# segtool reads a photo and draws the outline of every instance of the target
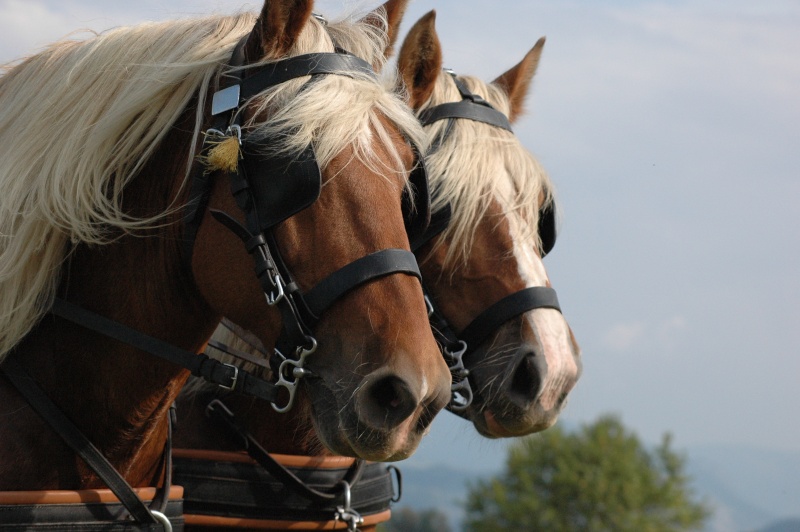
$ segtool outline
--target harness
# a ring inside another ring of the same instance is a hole
[[[62,299],[55,299],[52,314],[188,369],[191,373],[223,388],[266,399],[277,412],[286,412],[292,407],[297,386],[302,378],[311,375],[304,362],[318,347],[312,331],[321,314],[346,293],[368,282],[396,273],[421,277],[414,254],[404,249],[385,249],[360,258],[334,272],[306,293],[302,293],[282,259],[272,229],[280,222],[313,204],[320,195],[321,173],[311,145],[293,156],[263,155],[263,148],[243,134],[241,125],[242,107],[250,98],[268,88],[302,76],[311,76],[311,82],[323,75],[363,76],[376,77],[370,64],[345,52],[307,54],[256,67],[243,66],[244,37],[236,47],[230,63],[231,67],[240,67],[232,77],[233,83],[215,93],[212,103],[214,126],[207,133],[203,151],[208,151],[214,137],[235,137],[242,147],[243,157],[229,173],[232,194],[247,220],[243,226],[226,212],[212,210],[212,215],[241,239],[255,261],[255,271],[268,303],[280,310],[284,327],[270,362],[277,382],[268,382],[236,367],[176,347]],[[172,524],[164,512],[163,495],[158,497],[157,509],[147,507],[123,478],[81,432],[45,394],[11,354],[0,369],[41,416],[87,463],[112,490],[126,510],[109,512],[111,516],[128,515],[135,521],[123,520],[116,523],[125,530],[172,530]],[[418,198],[403,197],[406,227],[410,236],[423,232],[429,223],[430,211],[426,172],[417,152],[417,162],[409,180]],[[206,208],[213,176],[198,168],[193,176],[185,222],[186,257],[189,262],[194,240]],[[165,467],[171,471],[171,442],[169,438],[165,452]],[[285,405],[277,403],[281,389],[289,393]],[[346,501],[342,517],[350,516],[350,503]],[[169,493],[170,476],[166,474],[164,493]]]
[[[462,417],[473,398],[473,393],[469,380],[469,358],[503,323],[528,311],[540,308],[550,308],[561,311],[555,290],[549,287],[529,287],[506,296],[486,309],[478,316],[460,333],[456,333],[442,313],[429,290],[425,289],[425,295],[434,336],[442,347],[442,353],[450,369],[453,381],[451,400],[447,408]],[[418,115],[423,127],[441,120],[448,120],[448,124],[436,141],[431,151],[438,149],[452,131],[456,120],[469,120],[484,123],[513,133],[508,118],[479,95],[472,93],[453,71],[446,70],[462,97],[460,101],[441,104],[424,110]],[[542,258],[551,251],[556,242],[556,221],[554,205],[550,204],[540,211],[538,229],[542,244]],[[451,218],[451,209],[448,205],[433,214],[428,229],[418,237],[411,240],[412,250],[416,251],[444,231],[449,225]]]
[[[220,399],[213,399],[206,409],[206,414],[229,440],[246,453],[238,453],[184,449],[175,449],[175,480],[185,488],[184,510],[186,522],[190,524],[254,528],[287,528],[290,522],[293,529],[317,529],[340,522],[350,530],[388,520],[391,503],[398,501],[402,492],[402,477],[396,467],[341,457],[305,457],[269,454],[238,421],[234,415]]]
[[[224,211],[210,210],[214,218],[239,237],[254,260],[256,274],[269,305],[276,307],[281,313],[283,328],[269,362],[277,379],[275,386],[289,393],[286,405],[279,405],[273,397],[269,399],[275,411],[286,412],[291,408],[299,381],[312,373],[305,367],[307,357],[316,350],[317,342],[312,332],[321,315],[337,300],[355,288],[388,275],[399,273],[421,277],[415,257],[410,251],[399,249],[383,249],[360,258],[334,272],[305,293],[300,290],[282,256],[274,236],[274,228],[282,221],[313,204],[321,193],[321,172],[310,144],[299,154],[286,155],[265,152],[265,147],[243,134],[241,125],[242,107],[250,98],[266,89],[296,78],[310,75],[312,84],[317,76],[334,74],[375,76],[371,66],[363,60],[342,51],[331,53],[315,53],[284,59],[268,65],[235,70],[230,85],[214,94],[212,105],[214,125],[209,131],[211,137],[235,137],[242,149],[242,160],[229,175],[232,193],[246,220],[244,226]],[[406,190],[403,201],[406,228],[410,235],[422,234],[430,221],[430,205],[425,167],[415,147],[416,161],[409,180],[417,198],[411,198]],[[194,180],[186,219],[187,235],[187,257],[191,257],[194,236],[202,220],[211,186],[210,175],[203,175]],[[243,61],[243,40],[233,53],[230,66],[239,67]]]

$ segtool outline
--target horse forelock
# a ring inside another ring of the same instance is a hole
[[[514,134],[490,125],[468,120],[453,120],[452,127],[442,142],[428,154],[426,161],[431,185],[432,207],[434,212],[449,204],[452,209],[452,221],[440,241],[452,242],[444,262],[466,261],[470,255],[477,226],[487,212],[492,201],[497,201],[507,217],[512,217],[516,228],[514,238],[539,245],[538,224],[540,208],[555,201],[553,186],[547,174],[533,155],[525,148]],[[509,97],[499,88],[473,77],[459,76],[470,91],[483,97],[495,108],[507,115],[510,111]],[[440,75],[430,99],[420,111],[442,103],[458,101],[462,98],[449,75]],[[429,138],[435,143],[447,130],[447,120],[440,120],[426,127]]]
[[[0,80],[0,207],[0,360],[25,336],[50,305],[70,243],[106,244],[117,238],[120,231],[129,232],[163,223],[164,216],[181,208],[165,201],[163,213],[143,220],[126,215],[122,207],[122,191],[148,161],[195,95],[198,110],[204,110],[206,89],[228,60],[235,44],[254,27],[256,15],[245,14],[187,19],[118,28],[82,41],[69,40],[57,43],[7,69]],[[298,131],[299,135],[277,135],[288,140],[280,149],[291,150],[305,146],[312,137],[321,166],[350,143],[356,147],[355,153],[385,175],[387,168],[370,149],[377,133],[396,160],[400,160],[379,117],[384,116],[412,141],[424,145],[424,135],[413,116],[389,89],[391,81],[377,84],[374,80],[327,76],[295,102],[279,101],[296,95],[303,80],[287,83],[262,98],[280,106],[276,120],[254,126],[263,133]],[[366,61],[378,65],[386,35],[368,25],[341,22],[332,33],[347,37],[360,54],[372,50]],[[323,25],[312,18],[292,52],[333,51],[333,44]],[[199,136],[203,116],[197,111],[192,146]],[[186,181],[194,154],[186,153]]]

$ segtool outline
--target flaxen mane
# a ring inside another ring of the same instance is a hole
[[[446,261],[467,260],[471,249],[475,229],[493,198],[504,208],[506,214],[515,218],[514,226],[520,232],[515,237],[540,245],[538,233],[539,207],[554,202],[553,187],[546,173],[538,162],[513,133],[485,124],[468,120],[454,120],[452,127],[442,143],[430,152],[426,159],[432,193],[432,207],[434,212],[449,203],[453,213],[452,222],[441,239],[452,243]],[[459,76],[470,91],[483,97],[494,107],[508,116],[510,112],[510,103],[507,95],[497,87],[473,77]],[[450,75],[441,74],[438,79],[431,97],[421,110],[443,103],[462,99]],[[448,121],[443,119],[425,127],[429,138],[435,145],[446,130]]]
[[[0,79],[0,312],[0,359],[22,339],[50,306],[69,247],[75,244],[106,245],[118,237],[120,231],[131,232],[163,222],[163,216],[147,219],[132,219],[121,210],[121,195],[127,183],[136,176],[193,97],[198,95],[198,109],[203,110],[208,85],[223,69],[237,41],[254,27],[255,14],[230,15],[145,24],[116,29],[80,42],[62,41],[10,68]],[[256,136],[285,139],[282,145],[269,148],[293,151],[312,141],[321,167],[348,145],[354,146],[356,156],[384,171],[401,168],[399,154],[390,152],[390,161],[378,161],[371,149],[376,135],[390,151],[389,133],[379,117],[384,116],[413,141],[424,145],[424,135],[413,116],[387,86],[367,77],[324,76],[308,90],[297,93],[307,77],[270,89],[256,97],[264,108],[277,109],[269,123],[246,125]],[[364,59],[376,65],[382,64],[386,33],[365,25],[351,24],[340,28],[358,48]],[[311,19],[289,55],[335,50],[323,24]],[[202,116],[197,115],[194,137],[199,138]]]

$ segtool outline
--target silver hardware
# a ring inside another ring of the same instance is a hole
[[[355,510],[351,508],[351,491],[349,483],[343,480],[339,482],[344,486],[343,494],[344,498],[344,504],[340,506],[337,506],[335,518],[336,521],[341,521],[347,524],[348,527],[348,531],[353,532],[358,530],[358,526],[364,523],[363,517]]]
[[[206,136],[225,137],[225,133],[220,130],[213,128],[209,128],[205,133]]]
[[[284,283],[282,278],[279,273],[275,273],[275,274],[272,278],[272,285],[276,287],[277,294],[272,292],[266,293],[265,294],[268,305],[273,306],[285,297]]]
[[[401,500],[402,496],[402,490],[403,486],[402,479],[402,475],[399,468],[393,465],[387,466],[387,471],[394,474],[397,484],[397,494],[392,497],[391,502],[393,503],[397,503]]]
[[[155,510],[151,510],[151,513],[158,523],[162,525],[164,532],[173,532],[172,524],[169,520],[164,514],[160,512]]]
[[[286,389],[289,396],[288,403],[282,407],[275,403],[271,403],[272,408],[279,413],[284,413],[289,411],[293,405],[297,388],[302,378],[311,373],[303,367],[307,357],[315,352],[318,346],[316,339],[308,335],[309,347],[298,346],[297,351],[298,359],[293,359],[287,358],[275,348],[275,352],[282,360],[279,366],[278,373],[278,379],[276,386]]]
[[[454,361],[449,368],[454,381],[451,387],[451,394],[450,409],[455,412],[460,412],[466,410],[471,404],[473,400],[473,392],[470,384],[468,380],[469,370],[464,366],[463,357],[468,347],[465,341],[459,340],[457,348],[452,350],[447,347],[443,348],[443,353],[446,359]]]
[[[238,381],[239,369],[237,366],[230,364],[223,363],[224,366],[231,368],[233,368],[234,372],[230,385],[219,384],[218,387],[228,390],[234,390]]]
[[[461,412],[467,409],[471,404],[473,400],[473,393],[469,382],[466,378],[451,385],[451,399],[449,407],[454,412]]]
[[[216,92],[213,96],[212,103],[212,109],[211,114],[214,116],[236,108],[239,106],[240,96],[240,85],[236,84]]]
[[[327,20],[323,15],[316,13],[312,12],[312,17],[313,17],[322,24],[324,25],[328,25],[328,21]]]
[[[424,295],[424,299],[427,309],[427,315],[430,319],[433,314],[434,310],[434,308],[432,302],[427,294]]]
[[[237,124],[233,124],[227,128],[226,132],[228,136],[235,136],[237,139],[240,146],[242,145],[242,131],[241,126]]]

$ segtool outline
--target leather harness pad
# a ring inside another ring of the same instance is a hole
[[[317,163],[313,149],[310,145],[299,154],[273,154],[265,157],[254,143],[244,141],[242,164],[255,200],[260,229],[265,231],[312,205],[319,197],[321,190],[321,172]]]
[[[428,184],[427,171],[423,159],[416,153],[416,159],[415,166],[411,172],[409,180],[414,198],[413,204],[407,190],[403,195],[402,202],[402,207],[404,215],[406,231],[410,241],[414,240],[425,233],[431,221],[431,213],[430,192]]]
[[[239,162],[242,165],[254,198],[260,229],[265,231],[312,205],[320,197],[322,176],[312,146],[308,146],[299,154],[275,154],[265,155],[259,144],[243,140],[243,159]],[[429,190],[426,170],[422,158],[417,155],[414,167],[409,176],[409,181],[414,198],[413,202],[407,190],[403,195],[402,206],[406,230],[410,240],[422,234],[429,225],[431,215]]]
[[[555,204],[551,204],[540,209],[538,225],[538,231],[541,241],[542,257],[546,256],[553,248],[556,242],[557,235],[556,216],[556,211]]]

